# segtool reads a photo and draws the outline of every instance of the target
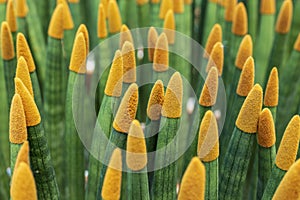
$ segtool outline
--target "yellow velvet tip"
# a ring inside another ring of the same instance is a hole
[[[125,24],[123,24],[121,28],[120,35],[120,49],[122,48],[126,41],[130,42],[130,43],[134,44],[133,38],[131,32]]]
[[[168,45],[168,41],[167,37],[165,33],[162,33],[158,38],[155,46],[153,64],[153,70],[157,72],[163,72],[168,70],[169,66],[169,58]]]
[[[205,186],[206,176],[205,167],[202,163],[198,157],[194,157],[189,164],[183,176],[181,183],[180,192],[179,190],[178,200],[204,200],[205,192]]]
[[[157,41],[158,35],[158,34],[155,28],[154,27],[150,27],[149,31],[148,32],[148,58],[150,62],[153,62],[154,56],[155,46]]]
[[[276,67],[274,67],[271,72],[269,78],[266,88],[265,92],[264,101],[264,106],[272,107],[276,107],[278,105],[279,89],[279,83],[278,72]]]
[[[161,111],[164,100],[164,88],[163,83],[161,80],[157,80],[155,84],[152,89],[148,103],[147,112],[147,116],[152,120],[159,120],[161,115]]]
[[[206,162],[210,162],[218,158],[219,156],[219,140],[218,127],[216,119],[212,111],[207,111],[204,116],[200,126],[199,133],[197,153],[199,158],[203,161]]]
[[[260,13],[264,15],[271,15],[275,13],[276,11],[276,1],[274,0],[261,0],[260,5]]]
[[[166,34],[168,41],[169,44],[174,44],[175,42],[175,20],[174,13],[172,9],[169,9],[165,16],[163,28],[164,28],[164,33]]]
[[[145,139],[144,134],[139,122],[136,120],[134,120],[131,125],[129,131],[127,142],[126,155],[126,161],[127,165],[131,170],[135,171],[142,170],[147,164],[147,152]]]
[[[24,143],[27,139],[27,130],[25,114],[24,109],[20,95],[16,94],[13,97],[10,109],[10,114],[9,135],[9,139],[11,143],[16,144],[20,144]]]
[[[218,90],[218,71],[216,67],[212,67],[208,74],[206,78],[205,83],[202,89],[199,100],[199,104],[206,107],[213,106],[216,102]]]
[[[191,5],[193,2],[193,0],[184,0],[184,4],[187,5]]]
[[[128,133],[131,123],[135,118],[137,109],[138,101],[138,88],[137,84],[134,83],[130,85],[125,94],[118,109],[116,116],[113,123],[113,128],[120,132],[124,133]]]
[[[29,165],[23,162],[21,162],[18,167],[15,171],[12,178],[10,192],[11,198],[15,200],[37,200],[37,193],[35,181],[31,170]]]
[[[24,58],[25,57],[20,57],[18,60],[16,72],[16,76],[15,77],[19,78],[23,83],[26,87],[32,96],[34,96],[32,85],[32,84],[28,68],[26,61]]]
[[[169,118],[177,118],[181,117],[182,111],[182,101],[183,91],[182,80],[181,76],[179,72],[175,72],[170,79],[170,80],[167,87],[165,96],[162,108],[162,113],[161,111],[162,116]]]
[[[243,35],[247,34],[248,30],[248,18],[246,9],[244,4],[242,3],[240,3],[235,7],[234,12],[232,27],[232,33],[239,36],[243,36]]]
[[[169,10],[169,9],[173,10],[173,0],[162,0],[160,7],[159,16],[160,19],[164,19],[166,15]]]
[[[66,30],[70,30],[74,28],[74,24],[72,16],[67,0],[57,0],[57,5],[61,4],[62,2],[63,6],[63,16],[64,20],[63,21],[63,28]]]
[[[236,122],[236,126],[241,130],[246,133],[250,133],[250,134],[258,132],[257,131],[257,125],[260,113],[262,108],[262,104],[263,92],[261,86],[258,84],[256,84],[249,93],[245,100],[237,118]]]
[[[77,33],[76,31],[76,35],[80,35],[78,34],[83,33],[84,39],[85,39],[86,49],[86,55],[88,55],[90,47],[89,40],[89,35],[88,30],[86,26],[87,25],[81,24],[78,28]]]
[[[16,32],[17,30],[17,21],[14,7],[13,0],[9,0],[7,4],[6,13],[6,21],[8,22],[11,32]]]
[[[10,31],[9,24],[6,22],[2,22],[1,27],[1,48],[2,56],[3,60],[10,60],[14,58],[15,57],[14,46],[13,39],[11,33],[11,29]]]
[[[237,3],[237,0],[227,0],[227,5],[225,11],[225,21],[231,22],[233,21],[234,13],[235,8]]]
[[[265,108],[260,114],[259,119],[257,135],[257,140],[259,145],[266,148],[270,148],[271,147],[275,144],[276,140],[275,128],[273,119],[271,111],[267,108]]]
[[[78,3],[81,1],[79,0],[68,0],[69,3],[75,3],[73,4]]]
[[[107,169],[104,179],[101,196],[105,200],[119,200],[121,195],[121,191],[122,173],[122,159],[121,150],[119,149],[115,149],[110,160],[109,166]]]
[[[122,21],[119,9],[116,1],[114,0],[110,0],[108,6],[108,16],[109,32],[112,33],[118,33],[120,30],[121,29]]]
[[[0,3],[6,3],[7,0],[0,0]]]
[[[209,56],[211,53],[214,46],[217,42],[222,42],[222,26],[221,28],[220,24],[215,24],[212,29],[209,35],[206,43],[204,56],[205,58],[209,58]]]
[[[223,71],[224,59],[224,47],[222,43],[221,42],[217,42],[214,46],[210,55],[208,63],[206,68],[206,72],[209,72],[212,67],[217,67],[218,71],[218,75],[221,76]]]
[[[160,0],[151,0],[151,4],[156,4],[160,3]]]
[[[136,82],[136,65],[135,52],[133,44],[127,41],[126,41],[123,46],[122,48],[123,66],[123,82],[126,83],[132,83]]]
[[[222,6],[222,7],[226,7],[227,5],[227,0],[218,0],[218,4]]]
[[[282,34],[286,34],[290,31],[293,15],[293,4],[291,0],[284,0],[279,13],[278,16],[276,23],[276,32]]]
[[[243,67],[247,59],[251,56],[252,56],[253,52],[253,44],[252,39],[250,35],[246,35],[241,42],[239,48],[236,58],[235,62],[235,66],[240,69],[242,70]]]
[[[86,68],[85,64],[86,56],[86,44],[85,39],[83,33],[79,33],[81,34],[76,35],[75,42],[74,40],[73,48],[71,56],[69,69],[74,72],[82,74],[86,73]]]
[[[148,0],[137,0],[136,3],[137,1],[137,5],[141,6],[148,3],[150,1]]]
[[[108,16],[108,8],[109,0],[101,0],[100,3],[101,4],[103,4],[104,10],[104,15],[107,20]]]
[[[27,164],[28,165],[30,165],[29,152],[29,145],[28,141],[25,141],[22,145],[18,153],[17,158],[15,163],[14,172],[17,169],[20,164],[21,163],[23,162]]]
[[[254,65],[254,61],[252,57],[249,57],[246,61],[244,65],[241,73],[236,91],[236,93],[240,96],[244,97],[248,96],[248,95],[252,88],[254,84],[255,69]]]
[[[98,27],[97,31],[98,37],[102,39],[107,37],[108,33],[107,34],[107,29],[106,18],[105,11],[104,7],[102,3],[99,4],[98,13]]]
[[[21,18],[25,18],[27,16],[28,10],[26,0],[16,0],[16,16]]]
[[[15,78],[15,90],[16,94],[19,94],[22,100],[22,101],[24,108],[26,119],[26,123],[27,127],[29,126],[33,126],[38,125],[41,121],[41,119],[39,111],[34,101],[33,97],[28,90],[21,80],[19,78]]]
[[[29,46],[25,37],[22,33],[18,33],[17,38],[17,56],[18,60],[21,56],[23,56],[27,63],[28,67],[30,73],[34,72],[36,68],[35,65],[31,52]]]
[[[300,130],[300,119],[299,115],[295,115],[290,121],[286,128],[277,153],[275,163],[277,167],[283,170],[287,171],[290,167],[295,161],[297,154],[299,142]]]
[[[298,34],[298,36],[294,45],[294,50],[299,51],[300,51],[300,34]]]
[[[120,50],[117,50],[114,57],[113,61],[107,81],[105,89],[105,94],[108,96],[120,97],[122,93],[123,71],[123,63],[122,54]]]
[[[175,13],[179,14],[184,13],[184,0],[175,0],[173,1],[173,5],[174,13]]]
[[[64,5],[60,4],[58,5],[57,5],[53,13],[51,18],[50,23],[48,30],[48,35],[52,37],[53,38],[58,39],[62,39],[64,35],[64,23],[63,6]]]
[[[291,167],[290,169],[285,175],[279,185],[273,197],[273,200],[292,199],[300,199],[300,160],[297,160]]]

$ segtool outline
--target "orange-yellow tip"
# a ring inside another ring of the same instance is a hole
[[[157,72],[163,72],[168,70],[169,66],[169,58],[168,45],[168,41],[167,37],[165,33],[162,33],[158,38],[156,43],[154,53],[153,70]]]
[[[108,16],[108,8],[109,0],[101,0],[100,3],[103,4],[104,10],[104,15],[107,20]]]
[[[173,0],[173,5],[174,13],[179,14],[184,13],[184,0]]]
[[[134,83],[130,85],[125,94],[118,109],[116,116],[113,123],[113,127],[119,132],[126,133],[128,133],[131,123],[135,118],[137,109],[138,101],[138,88],[137,84]]]
[[[276,107],[278,105],[279,87],[279,83],[278,72],[276,67],[274,67],[271,72],[269,77],[265,92],[264,101],[264,106],[272,107]]]
[[[123,62],[122,55],[121,51],[117,50],[114,57],[113,61],[107,81],[104,93],[108,96],[120,97],[122,92],[123,73]]]
[[[218,127],[216,119],[212,111],[207,111],[204,116],[200,126],[199,133],[198,144],[198,148],[197,153],[199,158],[204,162],[210,162],[217,159],[219,156],[219,140]]]
[[[221,42],[217,42],[214,46],[210,55],[208,63],[206,68],[206,72],[209,72],[212,67],[217,67],[218,71],[218,75],[221,76],[223,71],[224,59],[224,47],[222,43]]]
[[[160,7],[159,17],[160,19],[164,19],[169,9],[172,9],[173,11],[173,0],[162,0]]]
[[[136,65],[135,52],[133,44],[127,41],[126,41],[123,46],[122,48],[123,66],[123,82],[126,83],[132,83],[136,82]]]
[[[208,75],[206,78],[206,80],[199,98],[199,104],[206,107],[213,106],[216,102],[218,90],[218,71],[216,67],[212,67],[208,74]]]
[[[152,89],[148,103],[147,110],[147,116],[152,120],[159,120],[161,115],[161,111],[164,100],[164,88],[163,83],[161,80],[157,80],[155,84]]]
[[[121,191],[122,173],[122,157],[121,150],[119,149],[115,149],[111,157],[104,179],[101,196],[105,200],[119,200],[121,195]]]
[[[164,29],[164,33],[166,34],[168,41],[169,44],[174,44],[175,40],[175,20],[174,13],[172,9],[169,9],[167,13],[166,14],[164,21],[164,26],[163,24]]]
[[[18,59],[22,56],[23,56],[27,63],[28,67],[30,73],[34,72],[36,68],[35,65],[31,52],[29,46],[25,37],[22,33],[18,33],[17,38],[17,59]]]
[[[0,0],[0,3],[6,3],[7,0]]]
[[[1,46],[2,58],[5,60],[10,60],[14,58],[15,56],[13,40],[11,33],[11,31],[8,23],[6,22],[2,22],[1,27]]]
[[[170,79],[170,80],[167,87],[165,96],[162,108],[162,116],[169,118],[177,118],[181,117],[182,111],[182,99],[183,91],[182,80],[181,76],[179,72],[175,72]]]
[[[225,11],[225,21],[232,22],[233,20],[234,13],[235,7],[237,3],[237,0],[227,0],[227,5]]]
[[[257,140],[259,145],[266,148],[270,148],[271,147],[275,144],[276,140],[275,128],[273,119],[271,111],[267,108],[265,108],[260,114],[259,118],[257,136]]]
[[[241,130],[246,133],[250,133],[250,134],[258,132],[257,131],[257,125],[260,113],[262,108],[262,104],[263,92],[261,86],[258,84],[256,84],[249,93],[245,100],[237,118],[236,122],[236,126]]]
[[[179,191],[178,200],[204,200],[205,192],[205,188],[206,176],[205,167],[202,163],[198,157],[194,157],[189,164],[184,174],[181,182],[181,186]]]
[[[121,29],[122,21],[118,5],[116,1],[114,0],[109,0],[108,9],[108,16],[109,32],[113,34],[114,33],[118,33],[120,30]]]
[[[27,127],[30,126],[34,126],[38,125],[41,121],[41,119],[39,111],[34,101],[33,97],[28,90],[21,80],[19,78],[15,78],[15,90],[16,94],[19,94],[22,100],[22,105],[23,103],[26,119],[26,123]]]
[[[299,115],[295,115],[290,121],[285,131],[278,150],[277,153],[275,163],[277,167],[281,169],[286,171],[289,170],[290,166],[294,163],[296,158],[299,144],[300,128],[300,119]]]
[[[10,109],[10,115],[9,134],[9,138],[10,142],[16,144],[20,144],[24,143],[27,139],[27,130],[25,114],[24,108],[22,102],[22,100],[19,94],[15,94],[13,97]]]
[[[291,0],[284,0],[277,18],[276,25],[276,32],[278,33],[285,34],[289,32],[290,31],[293,15],[293,4]]]
[[[63,6],[63,18],[64,16],[63,24],[63,28],[66,30],[70,30],[74,28],[74,24],[72,16],[67,0],[57,0],[57,5],[61,4],[62,2]]]
[[[247,34],[248,30],[248,20],[247,11],[244,4],[242,3],[240,3],[235,7],[234,12],[232,26],[232,33],[239,36],[243,36],[243,35]]]
[[[24,18],[26,17],[28,12],[28,8],[27,5],[26,0],[16,0],[16,16],[20,18]]]
[[[222,7],[226,7],[227,5],[227,0],[218,0],[218,4],[222,6]]]
[[[86,73],[85,61],[86,59],[86,44],[85,39],[83,33],[79,33],[81,34],[76,35],[75,42],[74,40],[73,48],[71,56],[69,69],[74,72],[82,74]]]
[[[11,32],[16,32],[17,30],[17,23],[15,11],[13,3],[13,0],[9,0],[7,4],[6,13],[6,21],[8,22]]]
[[[155,46],[158,38],[158,34],[155,28],[154,27],[150,27],[149,31],[148,32],[148,58],[150,62],[153,62],[154,56]]]
[[[27,164],[28,165],[30,165],[29,152],[29,142],[27,141],[25,141],[22,145],[18,153],[17,158],[15,164],[14,170],[16,170],[20,164],[21,163],[23,162]]]
[[[30,74],[28,68],[28,66],[25,59],[21,56],[18,60],[16,72],[16,77],[20,79],[26,87],[32,96],[34,96]]]
[[[187,5],[191,5],[193,2],[193,0],[184,0],[184,4]]]
[[[255,69],[254,65],[254,61],[252,57],[249,57],[246,61],[242,69],[242,71],[239,80],[236,92],[239,96],[245,97],[248,96],[248,95],[252,88],[254,84],[254,78],[255,72],[254,74]]]
[[[11,198],[15,200],[37,200],[37,193],[36,186],[32,171],[31,170],[29,165],[23,162],[21,162],[18,167],[19,168],[16,168],[12,178],[11,186],[10,191]]]
[[[134,44],[134,43],[131,32],[128,27],[124,24],[123,24],[121,28],[120,35],[120,49],[122,48],[126,41],[130,42],[130,43]]]
[[[102,39],[107,37],[108,33],[107,32],[107,25],[106,20],[105,9],[102,3],[100,3],[98,9],[98,27],[97,31],[98,37]]]
[[[140,124],[137,120],[134,120],[131,124],[129,131],[127,142],[126,155],[126,161],[127,165],[131,170],[135,171],[142,170],[147,164],[147,152],[145,139],[143,131]]]
[[[63,4],[58,4],[55,9],[53,13],[51,18],[50,23],[48,30],[48,35],[53,38],[58,39],[62,39],[64,35],[64,25]]]
[[[276,1],[274,0],[261,0],[260,5],[260,13],[264,15],[271,15],[275,13],[276,9]]]
[[[222,26],[221,28],[220,24],[215,24],[212,29],[209,35],[206,43],[204,56],[205,58],[209,58],[209,56],[211,53],[214,46],[217,42],[222,42]]]
[[[236,58],[235,62],[235,66],[240,69],[242,70],[243,67],[247,59],[251,56],[252,56],[253,50],[253,46],[252,39],[250,35],[246,35],[241,42],[239,48]]]
[[[298,36],[294,45],[294,50],[299,51],[300,51],[300,34],[298,34]]]
[[[90,46],[88,45],[90,45],[89,42],[89,35],[88,30],[86,26],[87,25],[81,24],[79,25],[81,26],[79,26],[77,31],[76,34],[77,35],[81,33],[83,33],[84,39],[85,39],[86,49],[86,55],[88,55]]]

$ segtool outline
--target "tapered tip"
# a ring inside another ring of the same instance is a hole
[[[20,95],[16,94],[13,97],[10,109],[10,114],[9,135],[9,139],[11,143],[16,144],[20,144],[24,143],[27,139],[27,130],[25,114],[24,108],[22,102]]]
[[[80,34],[81,32],[83,35],[85,40],[86,48],[86,55],[88,55],[90,47],[89,38],[89,33],[87,28],[86,25],[82,24],[81,23],[77,30],[76,35],[76,36]]]
[[[250,35],[246,35],[243,39],[241,43],[240,44],[238,52],[236,57],[235,64],[236,67],[242,70],[243,67],[247,59],[251,56],[252,56],[253,52],[253,44],[252,39]]]
[[[227,0],[227,6],[225,10],[225,20],[229,22],[232,22],[233,20],[234,12],[237,2],[237,0]]]
[[[21,56],[23,56],[27,63],[28,67],[30,73],[35,71],[36,68],[35,65],[31,52],[29,46],[25,37],[22,33],[18,33],[17,38],[17,56],[18,60]]]
[[[275,13],[276,11],[276,1],[274,0],[261,0],[260,5],[260,13],[264,15],[271,15]]]
[[[105,93],[107,96],[111,96],[120,97],[122,93],[123,75],[123,62],[122,55],[121,51],[117,50],[114,57],[112,65],[110,71],[107,81],[105,89]]]
[[[265,108],[260,114],[259,119],[257,135],[257,140],[259,145],[263,147],[268,148],[272,147],[275,143],[276,142],[276,138],[274,122],[271,111],[267,108]]]
[[[29,151],[29,142],[27,141],[25,141],[22,145],[18,153],[17,158],[15,163],[15,167],[14,170],[16,170],[20,164],[21,162],[25,163],[30,166]]]
[[[20,79],[26,87],[32,96],[34,96],[30,74],[28,68],[28,66],[24,57],[20,57],[18,60],[16,72],[16,77]]]
[[[6,60],[10,60],[14,58],[15,57],[14,46],[13,39],[12,37],[10,28],[8,23],[6,22],[2,22],[1,27],[1,45],[2,59]]]
[[[223,71],[224,59],[224,47],[222,43],[221,42],[217,42],[214,46],[210,55],[208,63],[206,67],[206,72],[209,72],[212,67],[217,67],[218,71],[218,75],[221,76]]]
[[[294,50],[299,51],[300,51],[300,34],[298,34],[298,36],[294,45]]]
[[[126,41],[132,43],[130,44],[134,44],[133,38],[131,32],[128,27],[124,24],[123,24],[121,28],[120,35],[120,49],[122,48]]]
[[[16,16],[21,18],[25,18],[26,17],[28,12],[28,8],[27,5],[26,0],[17,0],[16,3]]]
[[[145,139],[144,134],[139,122],[136,120],[134,120],[131,125],[129,131],[127,142],[126,155],[126,161],[127,165],[131,170],[135,171],[142,170],[147,164],[147,152]]]
[[[205,83],[201,92],[199,100],[199,104],[206,107],[213,106],[216,102],[218,90],[218,71],[216,67],[212,67],[208,74],[207,79],[206,77]]]
[[[106,18],[105,11],[104,7],[102,3],[100,3],[98,9],[98,27],[97,31],[98,37],[102,39],[107,37],[108,33],[107,34],[107,29]]]
[[[204,116],[200,126],[199,132],[198,145],[198,156],[202,161],[206,162],[210,162],[218,158],[219,156],[219,140],[218,127],[216,119],[212,111],[207,111]]]
[[[0,0],[0,3],[6,3],[7,0]]]
[[[28,199],[33,200],[37,200],[37,193],[36,186],[32,171],[31,170],[29,165],[23,162],[21,162],[18,167],[18,168],[15,169],[15,173],[13,174],[10,191],[11,198],[15,200],[24,200]]]
[[[147,112],[147,116],[152,120],[159,120],[161,115],[161,111],[164,100],[164,88],[163,83],[161,80],[157,80],[155,84],[152,89],[148,103]]]
[[[164,28],[164,33],[166,34],[168,41],[169,44],[174,44],[175,42],[175,20],[174,13],[172,9],[169,9],[166,14],[165,16],[163,28]]]
[[[71,56],[69,70],[73,71],[74,72],[82,74],[86,73],[85,61],[86,59],[86,44],[85,39],[83,33],[79,33],[81,34],[76,35],[75,42],[74,40],[73,48]]]
[[[63,6],[63,18],[64,16],[63,24],[63,28],[66,30],[70,30],[74,28],[74,24],[71,12],[67,1],[65,0],[57,0],[57,5],[62,4]]]
[[[158,38],[155,47],[154,56],[153,69],[154,71],[159,72],[163,72],[168,70],[169,66],[169,58],[168,45],[168,41],[167,37],[165,33],[162,33]]]
[[[154,56],[155,46],[158,38],[158,34],[155,28],[154,27],[150,27],[149,31],[148,32],[148,58],[150,62],[153,62]]]
[[[13,0],[9,0],[7,4],[6,13],[6,21],[8,22],[11,32],[16,32],[17,30],[17,23],[15,11],[13,3]]]
[[[264,101],[264,106],[272,107],[276,107],[278,105],[279,89],[279,83],[278,72],[276,67],[274,67],[271,72],[269,78],[266,88],[265,92]]]
[[[175,13],[179,14],[184,13],[184,0],[175,0],[173,1],[174,13]]]
[[[257,131],[257,125],[260,113],[262,108],[262,104],[263,92],[261,86],[258,84],[256,84],[249,93],[245,100],[237,118],[236,122],[236,126],[241,130],[246,133],[256,133]]]
[[[209,35],[206,43],[204,56],[205,58],[209,58],[209,56],[211,53],[214,46],[217,42],[222,42],[222,26],[221,28],[220,24],[215,24],[212,29]]]
[[[254,83],[254,78],[255,72],[254,61],[252,57],[250,56],[246,61],[242,69],[236,92],[239,96],[245,97],[248,96],[249,93],[253,87]]]
[[[133,44],[127,41],[126,41],[123,46],[122,48],[123,66],[123,82],[126,83],[132,83],[136,82],[136,65],[135,52]]]
[[[113,127],[119,132],[126,133],[128,133],[131,123],[135,118],[137,109],[138,101],[138,88],[137,84],[134,83],[130,85],[125,94],[118,109],[116,116],[113,123]]]
[[[289,32],[291,27],[291,24],[293,16],[293,4],[291,0],[284,0],[279,13],[278,16],[276,24],[276,32],[278,33],[285,34]]]
[[[64,34],[64,21],[63,8],[63,4],[58,4],[55,9],[53,13],[51,18],[50,23],[48,30],[48,35],[52,37],[52,38],[61,39],[63,38]]]
[[[187,5],[191,5],[193,2],[193,0],[184,0],[184,4]]]
[[[173,10],[173,0],[162,0],[160,7],[159,17],[160,19],[164,19],[169,9]]]
[[[168,84],[166,91],[165,98],[163,103],[162,112],[162,116],[169,118],[177,118],[181,117],[182,111],[182,99],[183,91],[182,80],[181,76],[179,72],[177,72],[173,74]]]
[[[240,3],[235,7],[234,12],[232,27],[232,33],[239,36],[243,36],[243,35],[247,34],[248,30],[248,20],[247,11],[244,4],[242,3]]]
[[[33,97],[28,90],[21,80],[18,78],[16,78],[14,79],[15,83],[15,90],[16,94],[19,94],[22,100],[22,103],[24,108],[26,119],[26,125],[29,126],[33,126],[38,125],[41,121],[41,119],[39,111],[34,101]]]
[[[295,161],[297,154],[299,142],[300,132],[300,119],[299,115],[295,115],[290,121],[286,128],[277,153],[275,163],[277,167],[283,170],[287,171],[290,167]]]
[[[122,23],[121,17],[118,5],[116,1],[114,0],[110,0],[108,4],[108,16],[109,32],[113,34],[114,33],[118,33],[120,31]]]
[[[178,200],[185,200],[200,199],[204,199],[205,193],[205,186],[206,176],[205,167],[202,163],[198,157],[194,157],[189,164],[183,176],[181,183],[180,192],[179,190]]]

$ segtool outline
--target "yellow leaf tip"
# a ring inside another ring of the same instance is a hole
[[[74,28],[74,24],[71,12],[67,1],[65,0],[57,0],[57,5],[60,4],[64,5],[63,6],[63,28],[66,30],[70,30]]]
[[[14,170],[17,169],[20,164],[21,163],[23,162],[27,164],[28,165],[30,165],[29,154],[29,143],[28,141],[24,141],[24,142],[21,147],[18,153],[17,158],[15,164]]]
[[[243,36],[243,35],[247,34],[248,30],[248,18],[246,9],[244,4],[241,2],[242,3],[238,3],[238,4],[234,10],[234,13],[232,27],[232,33],[239,36]]]
[[[175,18],[174,13],[172,9],[169,9],[166,14],[163,27],[164,29],[164,33],[166,34],[168,41],[169,44],[174,44],[175,42]]]
[[[168,70],[169,66],[169,58],[168,45],[168,41],[167,37],[165,33],[162,33],[158,38],[156,43],[154,53],[154,57],[153,70],[157,72],[163,72]]]
[[[69,69],[74,72],[82,74],[86,73],[85,61],[86,59],[86,42],[83,33],[79,33],[81,34],[76,35],[75,42],[74,40],[73,48],[71,56]]]
[[[237,0],[227,0],[227,5],[225,11],[225,20],[229,22],[232,22],[233,21],[234,11],[235,8],[237,3]]]
[[[25,18],[26,17],[28,12],[28,8],[27,5],[26,0],[17,0],[16,3],[16,16],[21,18]]]
[[[16,77],[20,79],[26,87],[32,96],[34,96],[32,85],[32,84],[29,72],[27,63],[24,57],[22,56],[18,59],[16,73]]]
[[[217,42],[222,42],[222,26],[221,28],[220,24],[215,24],[210,32],[210,34],[209,35],[206,43],[204,56],[205,58],[209,58],[209,56],[211,53],[214,46]]]
[[[25,37],[22,33],[18,33],[17,36],[17,56],[18,60],[22,55],[24,57],[27,63],[28,67],[30,73],[34,72],[36,68],[35,65],[31,52],[29,46]]]
[[[63,10],[63,6],[62,4],[58,4],[55,9],[53,13],[51,18],[50,23],[48,30],[48,35],[56,39],[62,39],[64,35],[64,24],[63,26],[64,19]]]
[[[107,31],[106,17],[104,5],[101,3],[99,4],[98,13],[98,30],[97,28],[98,37],[102,39],[107,37],[108,34]]]
[[[148,103],[147,112],[147,116],[152,120],[159,120],[161,115],[161,111],[164,100],[164,88],[163,83],[161,80],[157,80],[155,84],[152,89]]]
[[[244,64],[244,67],[243,65],[242,70],[238,84],[236,92],[239,96],[245,97],[248,95],[252,88],[254,84],[254,79],[255,71],[254,60],[250,55]]]
[[[278,71],[276,67],[274,67],[271,72],[269,78],[266,88],[265,92],[264,101],[264,106],[272,107],[276,107],[278,105],[279,91],[279,84]]]
[[[127,26],[128,25],[123,24],[121,28],[120,35],[120,47],[121,49],[124,45],[126,41],[132,43],[130,44],[134,44],[133,38],[131,32]]]
[[[223,72],[224,58],[224,47],[222,43],[221,42],[217,42],[213,47],[212,51],[210,55],[208,63],[206,68],[206,72],[209,72],[211,68],[215,66],[218,70],[218,75],[221,76]]]
[[[123,66],[123,82],[126,83],[132,83],[136,82],[136,67],[135,50],[133,45],[131,42],[125,41],[125,42],[122,48]]]
[[[173,8],[174,6],[173,10],[174,8],[174,13],[178,13],[179,14],[184,13],[184,0],[174,0],[173,3]]]
[[[160,7],[159,17],[160,19],[164,19],[169,9],[172,9],[173,11],[173,0],[162,0]]]
[[[247,34],[243,39],[240,44],[238,52],[236,58],[235,62],[235,66],[240,69],[242,69],[245,63],[249,56],[252,56],[253,50],[253,44],[251,36]]]
[[[291,0],[285,0],[282,5],[280,9],[280,11],[277,18],[276,25],[276,31],[277,33],[286,34],[290,31],[293,15],[293,4]]]
[[[294,50],[299,51],[300,51],[300,34],[298,34],[298,36],[294,45]]]
[[[276,4],[275,0],[261,0],[260,7],[260,13],[264,15],[271,15],[275,13],[276,11],[276,7],[275,3]]]
[[[16,32],[17,30],[17,21],[14,7],[13,2],[13,0],[9,0],[7,4],[6,15],[6,21],[8,22],[11,32]]]
[[[201,106],[210,107],[208,106],[213,106],[216,102],[218,90],[218,71],[216,67],[212,67],[208,74],[207,79],[206,77],[205,83],[202,90],[201,95],[200,93],[199,103]]]
[[[155,28],[154,27],[150,27],[149,31],[148,32],[148,57],[150,62],[153,62],[154,56],[155,46],[158,38],[158,34]]]
[[[110,0],[108,4],[108,16],[109,32],[112,33],[118,33],[120,31],[122,23],[121,17],[118,5],[116,1],[114,0]]]
[[[14,58],[15,56],[13,40],[11,33],[11,31],[8,23],[6,22],[2,22],[1,27],[1,46],[2,58],[5,60],[10,60]]]
[[[263,147],[268,148],[272,147],[275,144],[276,140],[275,129],[274,122],[271,111],[267,108],[264,108],[262,112],[260,113],[258,125],[257,138],[258,144]]]
[[[80,24],[76,33],[76,36],[80,34],[81,32],[83,35],[85,40],[86,48],[86,55],[88,55],[89,51],[89,33],[87,28],[85,24]]]

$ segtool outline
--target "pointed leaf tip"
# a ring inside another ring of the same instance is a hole
[[[161,115],[161,111],[164,100],[164,88],[163,83],[161,80],[157,80],[155,84],[152,89],[148,103],[147,110],[147,116],[152,120],[159,120]]]
[[[53,13],[51,18],[50,23],[48,30],[48,35],[52,37],[53,38],[58,39],[62,39],[64,35],[64,24],[63,26],[64,19],[63,10],[63,6],[62,4],[58,4],[55,9]]]
[[[246,8],[244,4],[242,3],[240,3],[235,7],[234,12],[232,27],[232,33],[239,36],[243,36],[243,35],[247,34],[248,30],[248,17]]]
[[[277,33],[286,34],[290,31],[293,15],[293,4],[291,0],[285,0],[282,5],[280,9],[280,11],[277,18],[276,25],[276,31]]]
[[[257,135],[257,140],[259,145],[266,148],[270,148],[271,147],[275,144],[276,140],[275,127],[273,117],[271,111],[267,108],[265,108],[260,114],[259,119]]]

